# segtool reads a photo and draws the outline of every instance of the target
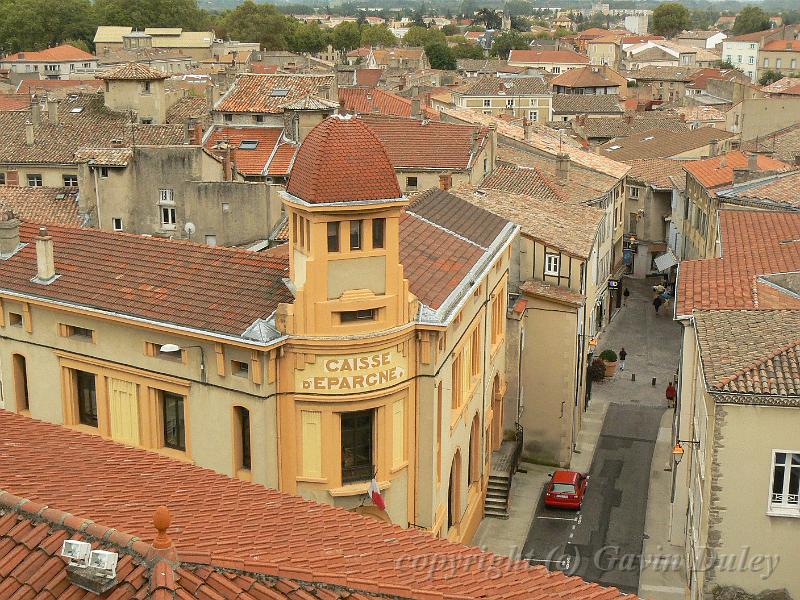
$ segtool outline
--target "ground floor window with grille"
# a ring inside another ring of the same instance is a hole
[[[184,397],[173,393],[164,392],[162,400],[163,402],[163,423],[164,447],[185,451],[186,447],[185,440]]]
[[[342,479],[342,483],[348,483],[362,481],[368,481],[374,476],[373,461],[373,423],[374,419],[373,410],[361,411],[341,414]]]
[[[93,427],[98,427],[98,419],[96,389],[96,378],[95,374],[83,371],[75,370],[76,378],[78,406],[79,423]]]
[[[772,511],[796,514],[800,513],[800,452],[773,451],[772,488],[771,490],[770,507]]]

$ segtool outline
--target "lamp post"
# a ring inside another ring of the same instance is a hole
[[[198,348],[200,351],[200,361],[201,381],[206,384],[206,373],[204,351],[203,347],[199,345],[181,346],[169,343],[171,344],[165,344],[159,347],[160,352],[169,354],[192,348]]]
[[[682,444],[686,443],[691,444],[700,444],[700,441],[688,440],[678,440],[672,450],[672,457],[675,464],[675,468],[672,468],[672,481],[670,503],[670,511],[669,520],[668,539],[671,543],[675,497],[676,477],[677,467],[681,462],[685,452]]]
[[[700,441],[688,440],[677,440],[676,444],[672,450],[672,455],[676,465],[680,463],[683,457],[685,451],[682,444],[700,444]]]

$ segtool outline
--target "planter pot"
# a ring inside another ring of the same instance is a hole
[[[613,362],[605,362],[605,377],[611,377],[615,374],[618,364],[618,360]]]

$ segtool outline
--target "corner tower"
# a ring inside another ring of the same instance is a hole
[[[410,322],[414,302],[403,274],[399,250],[399,231],[402,211],[408,202],[400,191],[394,170],[383,146],[369,128],[358,118],[335,115],[323,121],[310,131],[298,152],[284,196],[290,227],[290,277],[295,293],[295,303],[281,307],[278,325],[285,333],[313,336],[345,336],[380,332]]]

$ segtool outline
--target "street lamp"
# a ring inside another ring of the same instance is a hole
[[[682,445],[683,443],[694,444],[700,444],[700,441],[686,440],[677,440],[676,444],[672,450],[672,455],[676,464],[680,464],[684,454],[684,449]]]
[[[204,351],[203,347],[199,345],[181,346],[170,343],[159,346],[160,352],[169,354],[192,348],[196,348],[200,349],[200,356],[201,360],[200,362],[201,380],[204,384],[206,381],[206,375]]]

